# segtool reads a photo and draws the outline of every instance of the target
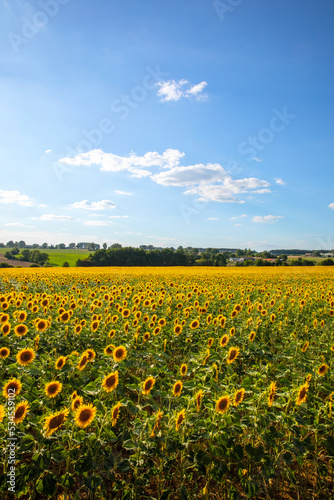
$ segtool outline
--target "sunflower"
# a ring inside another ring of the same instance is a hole
[[[178,431],[180,426],[185,419],[185,409],[181,410],[177,415],[176,422],[176,431]]]
[[[108,392],[112,392],[117,387],[119,379],[118,372],[117,370],[116,372],[112,372],[105,376],[102,382],[102,385],[105,391]]]
[[[119,402],[115,404],[111,410],[112,423],[112,427],[115,427],[116,425],[117,420],[119,416],[120,411],[120,407],[123,405]]]
[[[28,331],[28,329],[26,325],[24,324],[19,324],[15,326],[14,331],[15,335],[16,335],[20,337],[25,336]]]
[[[226,318],[224,317],[223,316],[220,320],[220,325],[223,329],[225,326],[226,322]]]
[[[230,334],[232,337],[235,333],[235,327],[232,327],[230,330]]]
[[[26,366],[30,364],[35,358],[36,355],[34,350],[32,349],[21,349],[16,356],[17,363],[22,366]]]
[[[182,326],[180,325],[176,325],[174,328],[174,332],[177,336],[178,335],[182,332]]]
[[[115,347],[113,344],[109,344],[104,350],[104,353],[107,355],[111,356],[113,353],[113,351]]]
[[[309,341],[306,341],[303,345],[301,350],[303,351],[301,352],[306,352],[307,348],[308,350],[309,345]]]
[[[125,347],[121,345],[122,346],[115,347],[115,348],[113,352],[113,358],[115,362],[119,362],[125,359],[127,354],[127,351]]]
[[[9,315],[7,314],[2,314],[0,317],[0,323],[3,324],[7,323],[9,320]]]
[[[242,388],[238,390],[237,390],[234,396],[234,401],[233,401],[235,406],[237,406],[242,402],[244,398],[245,390],[246,389]]]
[[[10,350],[6,347],[4,347],[0,349],[0,358],[4,359],[8,357],[10,353]]]
[[[162,327],[166,325],[166,320],[165,318],[161,318],[160,320],[159,318],[158,324]]]
[[[219,344],[221,348],[222,347],[226,346],[229,340],[229,336],[227,335],[223,335],[222,339],[221,337]]]
[[[190,328],[193,329],[197,329],[199,326],[199,322],[196,318],[196,320],[193,320],[190,325]]]
[[[77,368],[81,371],[85,368],[88,362],[88,358],[87,354],[83,353],[80,358],[79,362],[77,366]]]
[[[88,404],[86,405],[80,405],[76,411],[75,412],[75,422],[79,427],[83,429],[89,426],[95,417],[96,413],[96,406],[95,408],[92,404]]]
[[[58,370],[62,369],[66,362],[67,358],[65,356],[61,356],[56,360],[55,364],[55,368]]]
[[[49,398],[53,398],[55,397],[61,392],[62,388],[62,383],[57,381],[53,381],[46,384],[45,387],[44,391],[47,397],[48,396]]]
[[[213,344],[214,340],[213,338],[209,338],[208,341],[207,346],[208,344],[208,348],[211,348]]]
[[[0,405],[0,424],[3,420],[5,415],[5,409],[4,405]]]
[[[88,362],[89,361],[91,362],[94,358],[95,360],[96,355],[95,351],[92,349],[88,349],[82,354],[87,355]]]
[[[330,367],[326,364],[321,364],[323,365],[320,365],[317,371],[318,375],[320,375],[321,376],[326,374],[329,368]]]
[[[29,410],[29,405],[27,401],[22,401],[22,402],[16,405],[14,419],[13,419],[16,425],[17,424],[21,423],[24,419],[26,415]]]
[[[173,387],[173,396],[180,396],[182,391],[183,385],[182,380],[181,382],[180,380],[176,382]]]
[[[48,326],[48,322],[44,320],[40,319],[36,321],[35,324],[36,329],[40,332],[42,332],[46,330]]]
[[[2,325],[2,330],[3,336],[7,336],[10,333],[11,327],[10,323],[6,323]]]
[[[150,437],[154,437],[155,432],[160,429],[161,420],[163,415],[163,411],[162,413],[159,409],[158,412],[156,414],[156,418],[154,427],[151,433]]]
[[[296,404],[299,405],[306,401],[307,394],[309,387],[309,385],[307,381],[306,383],[302,385],[299,389],[298,394],[296,401]]]
[[[198,413],[200,410],[201,401],[203,397],[203,390],[200,390],[196,393],[195,397],[196,405],[196,409]]]
[[[180,368],[180,373],[183,377],[184,376],[187,374],[187,364],[182,364]]]
[[[122,317],[124,318],[128,318],[130,315],[130,310],[128,309],[123,309],[122,313]]]
[[[155,328],[153,332],[154,335],[158,335],[160,333],[161,329],[161,328],[162,327],[159,326],[155,327]]]
[[[252,341],[250,342],[254,341],[254,340],[256,336],[256,332],[254,331],[252,331],[249,336],[249,341]]]
[[[48,436],[52,435],[55,431],[59,429],[66,420],[69,413],[69,409],[64,409],[64,410],[54,413],[51,415],[45,418],[45,421],[43,429],[45,432],[46,436]]]
[[[272,381],[269,387],[268,404],[269,407],[271,407],[273,403],[275,394],[277,389],[276,383]]]
[[[18,314],[18,321],[22,322],[21,323],[25,321],[27,317],[27,315],[25,311],[20,311]]]
[[[2,393],[5,398],[16,397],[20,393],[22,386],[21,381],[15,378],[11,378],[5,385],[3,389]]]
[[[91,330],[92,332],[96,332],[99,326],[99,321],[93,321],[91,324]]]
[[[229,396],[223,396],[219,398],[216,403],[216,412],[219,413],[225,413],[227,410],[229,406],[230,402]]]
[[[65,311],[60,314],[60,320],[64,323],[68,322],[70,319],[71,315],[71,311]]]
[[[153,377],[148,377],[143,383],[143,391],[142,391],[144,395],[148,395],[152,389],[155,383],[155,378]]]
[[[231,347],[229,350],[228,356],[227,359],[227,364],[230,364],[236,360],[239,354],[240,350],[238,347]]]
[[[80,396],[76,395],[74,399],[72,399],[71,408],[72,410],[76,411],[83,403],[83,398]]]
[[[78,335],[80,334],[82,330],[82,326],[80,325],[76,325],[75,330],[74,328],[74,332]]]

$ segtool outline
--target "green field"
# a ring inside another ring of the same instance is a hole
[[[37,249],[48,254],[49,256],[49,263],[53,266],[62,266],[64,262],[68,262],[71,267],[75,267],[76,263],[79,258],[87,258],[91,252],[87,250],[71,249],[72,250],[66,249],[63,250],[59,249]],[[0,248],[0,256],[5,254],[11,248]],[[20,266],[20,261],[18,261],[17,265]]]

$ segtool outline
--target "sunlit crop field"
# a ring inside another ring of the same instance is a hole
[[[247,498],[270,499],[333,499],[334,431],[332,400],[334,393],[333,359],[334,351],[334,275],[332,269],[316,268],[163,268],[5,269],[0,271],[0,368],[1,372],[0,431],[1,455],[0,498],[125,499],[240,499]],[[9,486],[14,481],[14,497]]]

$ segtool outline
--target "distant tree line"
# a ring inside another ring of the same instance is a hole
[[[195,265],[218,266],[226,266],[227,261],[225,256],[220,253],[205,252],[199,256],[197,252],[186,252],[182,249],[166,248],[150,250],[145,250],[144,248],[124,247],[117,247],[107,249],[103,248],[90,255],[87,259],[78,259],[76,265],[80,267],[95,266],[191,266]]]
[[[37,264],[44,267],[49,259],[49,255],[45,252],[41,252],[37,249],[31,250],[27,249],[19,250],[19,248],[14,248],[11,250],[5,252],[4,257],[8,259],[29,262]]]

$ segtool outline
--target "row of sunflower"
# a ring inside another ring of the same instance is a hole
[[[79,498],[93,492],[95,498],[138,498],[148,494],[153,498],[165,498],[176,488],[194,495],[213,493],[228,498],[242,493],[251,497],[254,485],[274,498],[282,484],[293,490],[289,474],[305,467],[316,480],[305,486],[301,475],[300,496],[306,487],[327,490],[332,465],[329,457],[324,469],[319,457],[333,455],[332,414],[333,377],[332,373],[334,292],[332,271],[318,268],[301,272],[294,269],[154,269],[123,269],[3,270],[0,276],[0,326],[2,333],[0,348],[0,369],[2,384],[0,407],[0,432],[4,468],[0,491],[6,496],[8,417],[6,412],[9,395],[15,391],[14,419],[18,441],[16,457],[17,492],[28,497],[31,493],[49,498],[58,494]]]

